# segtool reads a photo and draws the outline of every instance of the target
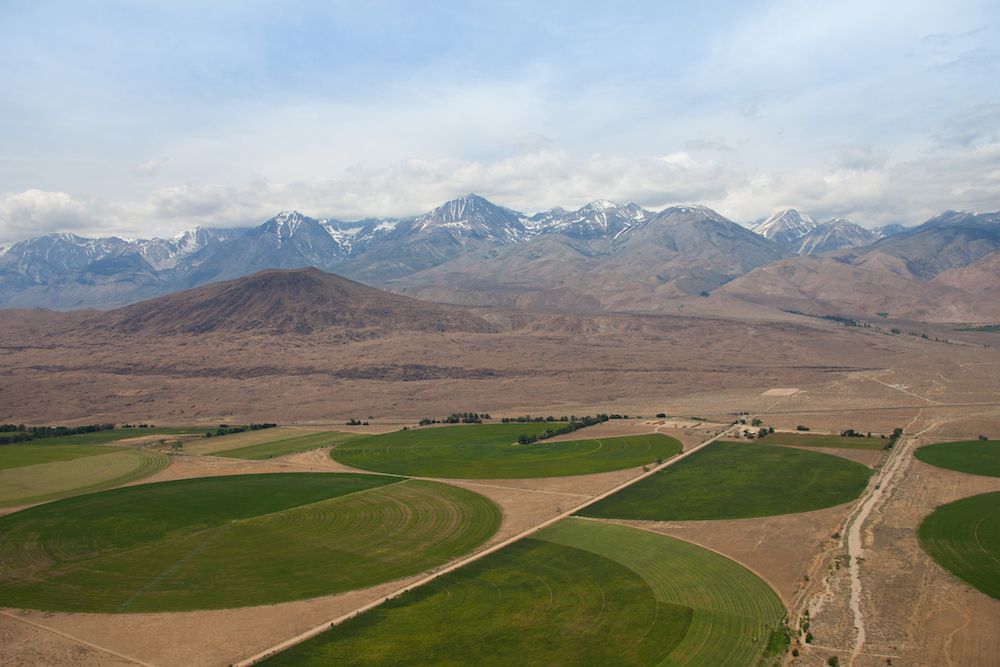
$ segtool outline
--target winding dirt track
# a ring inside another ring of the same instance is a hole
[[[904,429],[904,434],[894,448],[881,470],[870,482],[854,514],[847,520],[847,552],[849,557],[850,587],[849,605],[854,619],[855,638],[849,664],[853,666],[855,661],[862,653],[866,638],[865,622],[862,607],[862,586],[860,566],[865,554],[862,533],[866,522],[871,514],[897,482],[897,474],[911,455],[918,437],[933,427],[933,425],[916,434],[905,433],[923,416],[919,413]]]

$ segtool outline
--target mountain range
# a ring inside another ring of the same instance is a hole
[[[822,223],[791,208],[746,227],[704,206],[672,206],[657,212],[599,199],[573,212],[558,208],[528,216],[470,193],[419,216],[345,221],[312,218],[293,211],[282,212],[257,227],[237,229],[197,228],[172,239],[131,240],[115,237],[90,239],[63,233],[22,241],[0,251],[0,307],[109,308],[273,268],[288,269],[312,266],[370,285],[426,299],[463,304],[587,311],[659,311],[672,300],[718,294],[759,303],[808,299],[794,281],[818,271],[824,283],[846,280],[905,281],[910,303],[920,301],[925,293],[943,290],[961,304],[949,311],[974,320],[984,297],[980,285],[994,265],[987,256],[999,249],[997,215],[950,212],[912,229],[895,225],[869,230],[841,218]],[[862,313],[861,303],[845,304],[835,299],[820,299],[818,307]],[[847,265],[878,273],[844,275]],[[931,312],[909,305],[899,312]]]

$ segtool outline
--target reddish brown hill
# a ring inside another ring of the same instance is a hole
[[[478,317],[458,308],[425,302],[386,292],[313,268],[289,270],[268,270],[240,279],[212,284],[139,303],[95,316],[84,326],[131,334],[195,334],[222,331],[307,334],[327,328],[486,332],[494,330],[493,326]]]

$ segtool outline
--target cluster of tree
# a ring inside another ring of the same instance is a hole
[[[852,428],[849,428],[841,432],[841,437],[872,437],[870,432],[866,435],[865,433],[856,431]]]
[[[596,416],[587,416],[579,418],[573,417],[562,426],[547,429],[535,435],[521,434],[518,438],[518,443],[524,445],[532,443],[559,435],[572,432],[580,429],[607,421],[614,417],[604,414],[600,414]],[[546,421],[556,421],[555,419],[551,419]]]
[[[796,428],[797,431],[801,431],[806,432],[810,431],[810,427],[803,425],[797,425]]]
[[[139,423],[135,424],[122,424],[120,428],[135,428],[140,429],[151,428],[155,428],[155,424]]]
[[[369,425],[369,421],[362,421],[356,418],[350,418],[345,424],[349,426]]]
[[[115,425],[111,423],[103,423],[75,427],[55,426],[28,426],[24,424],[0,424],[0,433],[8,433],[0,437],[0,445],[31,441],[41,439],[90,433],[114,429]]]
[[[884,448],[887,450],[892,449],[898,440],[902,437],[903,433],[903,428],[898,427],[893,430],[888,442]]]
[[[218,428],[214,431],[207,431],[203,437],[215,437],[244,432],[272,428],[278,425],[274,423],[252,423],[247,425],[231,426],[227,424],[220,424]]]
[[[987,441],[989,440],[988,436],[984,435],[979,435],[978,438],[981,441]]]
[[[560,422],[567,422],[576,421],[576,416],[562,416],[558,418],[551,416],[546,417],[525,415],[526,416],[510,417],[505,417],[501,418],[501,423],[527,423]]]
[[[487,413],[464,412],[460,413],[453,413],[443,419],[422,418],[419,423],[421,426],[441,423],[448,424],[454,424],[458,423],[471,424],[476,424],[481,423],[485,420],[490,420],[493,418]]]

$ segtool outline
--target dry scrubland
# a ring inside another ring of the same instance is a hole
[[[423,332],[366,336],[364,332],[274,336],[232,332],[144,336],[119,333],[97,341],[63,328],[32,327],[29,319],[0,323],[0,345],[5,361],[0,377],[0,419],[44,420],[157,419],[178,423],[216,423],[258,420],[284,423],[323,419],[443,416],[456,409],[487,410],[497,414],[611,412],[710,416],[736,410],[806,410],[824,405],[831,409],[929,405],[926,401],[886,385],[902,384],[931,401],[979,402],[992,386],[997,366],[996,351],[845,328],[805,318],[784,322],[695,317],[528,315],[511,311],[487,311],[501,329],[495,333]],[[797,387],[804,391],[790,397],[762,397],[772,387]]]
[[[886,664],[946,665],[986,664],[1000,652],[1000,603],[953,577],[921,549],[915,527],[940,504],[1000,488],[998,480],[932,467],[911,457],[916,445],[1000,433],[1000,401],[995,382],[1000,360],[997,350],[896,337],[805,320],[761,322],[742,312],[731,318],[531,316],[503,311],[483,311],[503,328],[497,333],[415,333],[378,337],[233,335],[169,336],[154,340],[122,335],[97,344],[63,333],[30,337],[30,323],[0,325],[6,365],[0,376],[0,420],[92,421],[147,419],[176,424],[275,421],[293,426],[214,439],[188,437],[179,453],[153,442],[134,443],[128,452],[165,458],[171,464],[143,479],[114,481],[140,487],[151,482],[271,472],[350,472],[351,468],[330,458],[328,445],[354,441],[323,432],[375,433],[396,430],[422,416],[440,417],[454,410],[476,409],[499,415],[617,412],[644,416],[641,420],[615,421],[551,440],[555,443],[658,433],[675,437],[688,450],[724,429],[735,412],[749,411],[770,426],[791,432],[802,423],[821,436],[848,428],[880,434],[905,426],[907,435],[894,450],[802,446],[779,436],[771,447],[854,460],[874,475],[857,500],[815,511],[742,519],[688,520],[601,519],[674,537],[708,548],[746,567],[772,587],[789,612],[793,643],[802,652],[795,665],[816,665],[835,655],[860,667]],[[0,617],[0,660],[3,664],[160,665],[224,665],[264,649],[409,584],[413,577],[360,590],[265,606],[167,613],[103,614],[6,610]],[[496,545],[643,473],[635,462],[618,471],[560,477],[446,480],[496,503],[503,515],[498,530],[483,546]],[[346,417],[374,418],[368,427],[346,428]],[[274,457],[257,461],[226,457],[232,451]],[[811,644],[797,630],[807,609]]]

